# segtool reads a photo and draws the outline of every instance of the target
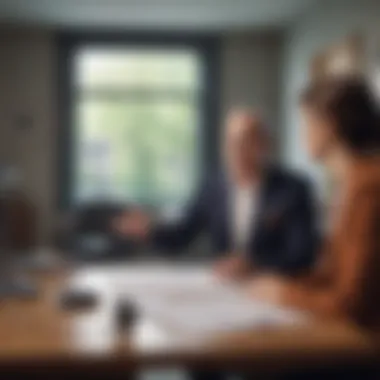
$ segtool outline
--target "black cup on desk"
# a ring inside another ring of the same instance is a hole
[[[139,316],[138,308],[136,304],[133,300],[125,298],[121,300],[116,304],[115,317],[115,322],[118,330],[123,332],[128,331],[133,328],[136,323]]]

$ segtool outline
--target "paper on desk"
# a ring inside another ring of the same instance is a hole
[[[108,287],[113,289],[113,296],[119,299],[128,298],[136,303],[142,315],[152,321],[155,325],[173,329],[177,329],[184,333],[201,334],[223,331],[286,325],[305,322],[307,318],[304,314],[298,311],[264,303],[249,297],[241,290],[236,288],[232,284],[221,283],[214,277],[209,269],[202,267],[192,267],[176,265],[135,265],[131,266],[114,268],[107,273],[104,268],[98,273],[90,271],[88,277],[81,275],[82,283],[93,284],[100,288]]]
[[[176,329],[194,334],[262,327],[285,325],[304,322],[308,319],[303,313],[252,299],[241,290],[229,284],[219,282],[207,269],[194,268],[188,269],[177,267],[143,272],[138,276],[135,272],[134,282],[130,275],[121,280],[118,287],[122,297],[133,298],[138,305],[142,313],[153,321],[171,329]]]
[[[222,294],[223,289],[213,289],[215,298],[210,291],[206,298],[190,299],[185,298],[173,302],[168,298],[159,303],[145,305],[146,313],[155,316],[167,326],[195,333],[203,333],[220,331],[284,325],[298,323],[306,319],[301,313],[292,310],[288,310],[277,306],[266,304],[256,300],[248,299],[240,294]]]

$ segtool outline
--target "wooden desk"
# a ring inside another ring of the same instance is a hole
[[[75,313],[59,310],[56,297],[57,292],[67,280],[68,274],[61,274],[40,276],[40,284],[44,292],[38,300],[30,301],[10,300],[0,303],[0,369],[29,371],[34,370],[53,371],[57,369],[82,373],[101,373],[105,372],[120,373],[142,367],[179,365],[187,367],[203,367],[234,370],[248,368],[258,371],[276,371],[339,363],[361,363],[373,360],[376,354],[376,347],[369,335],[350,325],[342,322],[314,321],[304,326],[240,332],[221,335],[216,339],[194,346],[188,345],[186,340],[173,333],[173,341],[160,342],[148,336],[148,347],[140,347],[131,336],[121,335],[114,330],[112,320],[113,304],[109,302],[88,313]]]

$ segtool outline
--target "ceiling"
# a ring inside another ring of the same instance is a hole
[[[184,29],[199,30],[253,28],[282,27],[287,25],[294,19],[307,10],[316,0],[0,0],[0,21],[19,23],[37,24],[62,27],[94,27],[119,28]]]

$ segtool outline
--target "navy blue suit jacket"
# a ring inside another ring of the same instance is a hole
[[[255,267],[289,274],[304,270],[310,267],[313,262],[317,241],[316,219],[314,209],[314,202],[308,184],[302,178],[278,168],[271,168],[266,175],[259,196],[257,217],[250,234],[246,255]],[[208,181],[202,186],[198,195],[190,205],[182,220],[176,224],[169,226],[158,226],[154,232],[153,239],[157,245],[164,248],[177,250],[189,243],[198,235],[203,232],[208,232],[211,238],[213,249],[220,254],[230,253],[234,250],[231,232],[231,222],[229,202],[229,186],[223,175],[216,178]]]

